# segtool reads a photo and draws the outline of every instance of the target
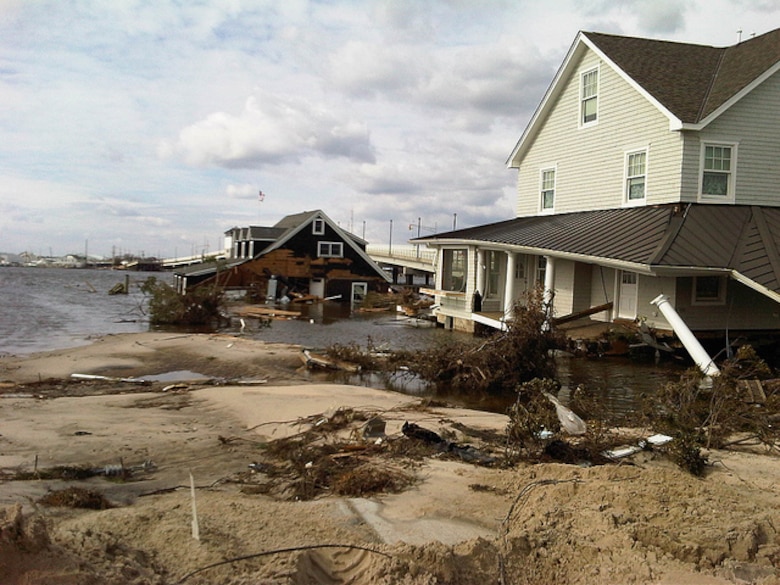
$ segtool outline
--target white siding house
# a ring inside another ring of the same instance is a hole
[[[662,330],[670,326],[651,301],[664,293],[694,331],[772,331],[780,328],[780,167],[775,160],[780,149],[780,29],[724,48],[584,32],[579,33],[506,164],[518,171],[516,218],[416,239],[440,250],[438,268],[439,320],[449,326],[469,330],[475,321],[501,327],[524,292],[541,282],[552,295],[554,315],[561,316],[611,304],[590,317],[597,320],[641,319]],[[452,260],[462,261],[459,249],[466,259],[461,279],[452,278]],[[475,311],[475,292],[482,301]]]

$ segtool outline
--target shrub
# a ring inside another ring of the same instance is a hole
[[[158,280],[154,277],[148,277],[141,286],[142,292],[149,297],[148,304],[149,317],[152,324],[201,325],[210,324],[222,317],[224,305],[224,297],[222,289],[215,286],[202,286],[189,290],[184,294],[180,294],[171,286]]]

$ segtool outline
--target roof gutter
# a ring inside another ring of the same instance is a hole
[[[607,267],[654,276],[654,271],[646,264],[628,261],[600,257],[577,253],[526,246],[501,243],[486,242],[482,240],[452,239],[454,240],[416,240],[429,246],[447,248],[468,246],[484,249],[499,250],[539,256],[549,256],[555,258],[575,261]]]

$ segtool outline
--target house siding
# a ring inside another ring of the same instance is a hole
[[[701,331],[713,331],[718,332],[746,330],[769,330],[776,331],[780,326],[780,312],[776,303],[767,297],[735,281],[729,280],[727,284],[727,293],[725,303],[718,305],[692,305],[693,277],[683,277],[676,280],[676,300],[673,304],[679,314],[690,328]]]
[[[571,313],[573,304],[573,293],[575,286],[575,262],[566,260],[555,259],[555,273],[554,290],[555,294],[553,304],[554,312],[553,316],[558,317]]]
[[[658,204],[680,201],[680,164],[683,142],[678,132],[669,132],[669,120],[655,107],[606,64],[600,61],[595,53],[587,51],[565,87],[519,166],[517,190],[518,199],[517,214],[523,216],[539,214],[540,185],[540,169],[556,166],[555,213],[559,213],[619,207],[624,204],[625,155],[627,151],[648,148],[647,189],[646,204]],[[579,76],[581,72],[599,65],[598,121],[595,125],[583,128],[578,127],[579,103]]]
[[[776,156],[780,149],[780,117],[776,116],[780,108],[780,73],[775,73],[701,131],[685,133],[685,162],[683,168],[683,192],[685,201],[697,201],[699,188],[700,150],[702,142],[715,141],[738,142],[736,171],[735,204],[780,206],[780,194],[777,189],[780,184],[780,166]]]

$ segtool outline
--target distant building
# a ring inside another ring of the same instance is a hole
[[[317,210],[288,216],[271,227],[250,226],[232,228],[225,233],[225,242],[229,255],[224,262],[200,264],[176,270],[173,275],[177,290],[182,293],[196,286],[218,285],[228,290],[247,290],[260,298],[277,299],[295,294],[308,295],[319,298],[337,297],[344,301],[359,301],[369,291],[386,290],[391,278],[365,253],[366,241],[343,230],[322,211]]]

